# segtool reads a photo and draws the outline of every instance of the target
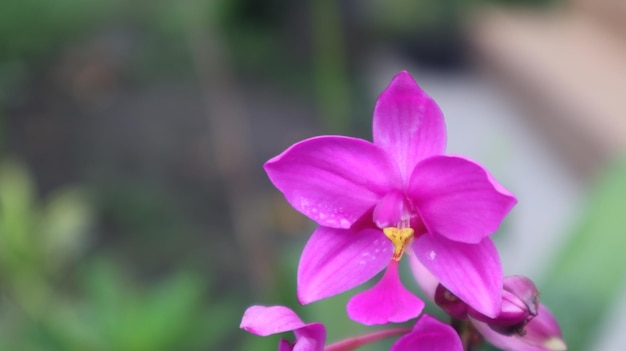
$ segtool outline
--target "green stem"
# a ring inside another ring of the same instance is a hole
[[[456,330],[459,335],[461,339],[464,351],[475,351],[479,349],[483,342],[483,339],[481,335],[469,320],[462,320],[453,318],[451,322],[451,326]]]

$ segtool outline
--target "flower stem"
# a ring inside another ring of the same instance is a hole
[[[377,341],[390,337],[394,336],[398,336],[409,332],[412,328],[398,328],[392,329],[382,330],[363,335],[358,336],[345,339],[334,343],[326,347],[323,351],[349,351],[354,350],[364,345]]]
[[[459,335],[461,339],[464,351],[475,351],[479,349],[483,342],[483,339],[481,335],[475,328],[470,321],[452,318],[451,325],[456,330]]]

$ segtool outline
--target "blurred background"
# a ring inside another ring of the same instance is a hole
[[[295,298],[295,275],[298,257],[314,225],[291,209],[266,178],[261,165],[296,141],[319,134],[342,134],[371,139],[371,115],[377,96],[399,70],[407,70],[442,108],[448,125],[449,153],[466,155],[484,164],[520,201],[496,236],[506,274],[524,274],[534,279],[542,291],[542,300],[555,312],[571,350],[624,350],[626,317],[626,162],[626,2],[604,0],[393,0],[389,1],[183,0],[25,0],[0,2],[0,350],[134,350],[275,350],[278,337],[258,338],[238,329],[242,312],[251,304],[283,304],[296,309],[305,320],[326,322],[330,341],[369,330],[348,320],[343,307],[353,292],[301,308]],[[403,282],[411,289],[418,289],[407,274]],[[388,342],[364,350],[384,349]]]

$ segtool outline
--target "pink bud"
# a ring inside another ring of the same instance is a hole
[[[532,316],[537,315],[537,310],[539,303],[539,292],[532,280],[523,276],[516,275],[514,276],[508,276],[504,278],[503,285],[503,289],[516,295],[519,299],[523,301]]]
[[[490,318],[469,307],[468,314],[474,319],[484,322],[495,331],[504,335],[511,335],[516,334],[522,336],[525,334],[525,327],[537,314],[537,310],[539,302],[539,293],[534,284],[530,279],[522,276],[511,276],[505,278],[504,282],[502,304],[501,310],[499,314],[496,318]]]
[[[491,326],[483,322],[476,320],[472,320],[473,324],[482,335],[491,343],[498,348],[503,350],[528,351],[563,351],[567,350],[567,346],[562,336],[558,323],[555,318],[547,308],[540,304],[537,308],[537,316],[530,321],[525,327],[524,331],[524,335],[515,334],[508,336],[498,332]]]

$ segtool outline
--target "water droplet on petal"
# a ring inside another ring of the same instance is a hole
[[[428,259],[432,261],[436,258],[437,253],[431,250],[428,254]]]

